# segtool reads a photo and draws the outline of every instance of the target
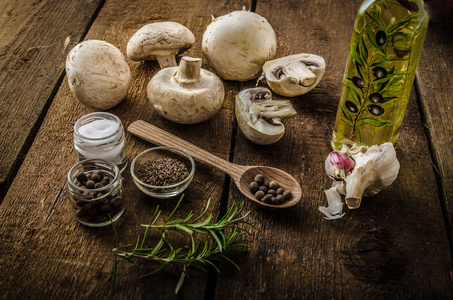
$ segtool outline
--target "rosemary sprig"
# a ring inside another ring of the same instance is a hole
[[[207,271],[202,265],[211,265],[217,272],[221,272],[214,262],[221,260],[225,260],[233,264],[236,268],[240,269],[236,263],[222,253],[230,251],[244,251],[247,245],[243,235],[248,233],[241,225],[247,224],[253,227],[246,219],[250,212],[242,214],[243,204],[239,207],[235,202],[220,220],[216,222],[211,214],[203,220],[202,219],[208,210],[210,203],[209,199],[205,209],[198,217],[192,220],[193,216],[192,210],[184,219],[171,220],[184,197],[181,197],[175,208],[162,224],[156,224],[162,212],[157,206],[149,224],[141,225],[146,228],[142,237],[138,236],[133,243],[125,245],[119,244],[115,228],[116,246],[113,250],[115,257],[114,265],[116,266],[116,258],[121,257],[132,263],[136,259],[143,259],[159,265],[156,269],[140,278],[146,278],[167,270],[176,269],[180,271],[180,278],[175,290],[176,295],[182,286],[190,266]],[[190,238],[190,244],[176,249],[171,243],[169,233],[185,238]],[[154,246],[149,246],[147,240],[149,233],[149,229],[157,233],[160,238]],[[196,238],[195,234],[206,235],[206,239]]]

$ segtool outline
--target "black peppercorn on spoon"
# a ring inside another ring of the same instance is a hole
[[[140,120],[132,123],[127,130],[134,135],[154,144],[161,146],[168,146],[181,149],[186,151],[196,160],[204,162],[220,169],[230,175],[241,193],[254,203],[266,209],[277,210],[288,208],[297,204],[301,199],[302,191],[298,181],[289,174],[279,169],[266,166],[244,166],[235,164],[222,159],[196,146],[161,129],[144,121]],[[292,197],[284,203],[276,205],[266,203],[258,200],[250,190],[249,186],[257,174],[263,174],[267,181],[275,181],[279,183],[281,187],[291,192]]]

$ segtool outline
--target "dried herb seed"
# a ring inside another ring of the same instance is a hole
[[[146,162],[138,169],[137,174],[138,179],[147,184],[157,186],[167,186],[175,184],[180,182],[189,176],[189,172],[187,168],[184,163],[179,160],[171,158],[167,158],[161,159],[156,158]]]

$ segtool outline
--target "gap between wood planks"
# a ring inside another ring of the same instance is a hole
[[[209,265],[208,274],[208,279],[206,283],[205,296],[205,300],[211,299],[215,299],[215,293],[217,284],[218,274],[217,270],[213,267]],[[228,201],[231,182],[231,178],[227,175],[225,175],[225,180],[222,194],[221,199],[221,203],[218,216],[217,221],[227,212],[228,208]],[[234,122],[231,134],[230,141],[231,141],[230,146],[229,152],[228,161],[233,163],[236,143],[237,138],[238,124],[236,118],[234,118]],[[238,84],[238,90],[240,91],[244,88],[244,84],[241,80]],[[252,10],[253,12],[256,6],[256,1],[253,1],[252,6]],[[213,263],[219,268],[219,261]],[[254,7],[253,2],[255,5]]]
[[[63,82],[64,78],[66,74],[64,69],[63,69],[52,91],[43,108],[24,143],[16,159],[8,173],[4,182],[0,184],[0,205],[2,204],[3,200],[6,195],[20,168],[31,147],[38,132],[56,95]],[[78,43],[84,40],[88,32],[98,15],[107,0],[102,0],[99,5],[94,11]]]
[[[439,170],[439,163],[436,157],[431,132],[431,130],[428,125],[426,115],[427,115],[426,108],[423,103],[422,98],[421,87],[420,87],[418,75],[416,75],[414,82],[415,94],[416,92],[417,105],[423,127],[427,141],[429,151],[430,155],[430,159],[432,164],[438,190],[438,195],[445,225],[450,248],[451,255],[453,256],[453,250],[452,229],[453,225],[452,221],[448,212],[446,191]]]

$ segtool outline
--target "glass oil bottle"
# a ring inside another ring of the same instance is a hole
[[[388,142],[395,144],[398,138],[411,91],[428,24],[428,14],[424,9],[422,0],[366,0],[361,6],[358,11],[350,44],[350,51],[344,76],[340,99],[333,131],[332,146],[334,150],[340,150],[344,144],[360,146],[378,145]]]

